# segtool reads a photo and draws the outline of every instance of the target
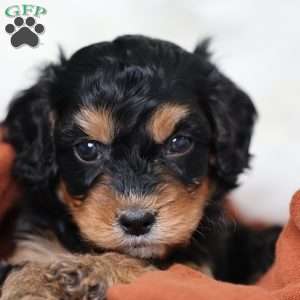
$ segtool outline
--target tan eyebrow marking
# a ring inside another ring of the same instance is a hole
[[[151,117],[148,124],[147,128],[150,134],[153,138],[155,142],[159,143],[163,143],[173,132],[177,123],[188,115],[189,111],[187,107],[183,105],[176,104],[172,104],[168,103],[170,104],[165,104],[158,108]]]
[[[107,109],[103,108],[88,107],[84,107],[75,115],[75,121],[84,132],[91,138],[99,141],[102,143],[107,144],[111,143],[114,137],[115,133],[115,126],[111,111]]]

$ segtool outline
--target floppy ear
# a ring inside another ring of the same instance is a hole
[[[228,79],[217,71],[215,71],[210,75],[213,85],[208,102],[208,108],[210,112],[212,124],[214,128],[215,137],[214,142],[215,162],[217,173],[223,180],[234,187],[237,177],[243,170],[249,166],[249,161],[251,156],[249,152],[249,148],[254,125],[257,115],[254,105],[248,96],[233,83]]]
[[[208,84],[207,99],[205,99],[205,107],[214,132],[213,145],[213,166],[217,175],[222,182],[226,184],[228,188],[233,188],[236,184],[237,177],[244,169],[248,167],[250,157],[249,148],[254,125],[257,115],[254,105],[248,95],[238,88],[235,84],[222,74],[219,71],[216,67],[211,65],[211,70],[208,76]],[[210,54],[207,50],[208,46],[208,40],[196,47],[195,54],[208,62]]]
[[[49,89],[51,84],[55,78],[55,66],[51,65],[44,69],[37,83],[28,89],[21,92],[10,104],[7,116],[3,124],[6,129],[6,140],[14,146],[16,152],[16,156],[12,174],[22,183],[36,187],[41,187],[47,185],[56,172],[55,153],[53,140],[52,127],[50,123],[51,107],[49,97]]]

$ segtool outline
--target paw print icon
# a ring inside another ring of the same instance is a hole
[[[12,46],[16,48],[20,46],[25,44],[32,47],[36,47],[39,43],[39,35],[43,33],[45,31],[45,27],[41,24],[36,24],[35,18],[31,17],[27,17],[25,21],[25,23],[23,17],[16,17],[14,20],[14,24],[7,24],[5,28],[5,31],[9,34],[11,34],[11,42]]]

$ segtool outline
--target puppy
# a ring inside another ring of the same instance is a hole
[[[54,299],[63,294],[66,299],[98,299],[105,297],[106,288],[117,282],[128,282],[144,272],[157,268],[164,269],[174,263],[184,263],[220,279],[246,283],[266,269],[273,260],[273,247],[278,231],[257,232],[226,222],[223,212],[222,203],[225,195],[236,186],[238,177],[249,164],[249,145],[256,116],[254,105],[246,94],[218,70],[210,60],[206,42],[201,43],[192,54],[169,42],[140,36],[121,36],[113,41],[94,44],[81,49],[68,59],[62,56],[59,63],[46,66],[33,86],[19,94],[10,106],[4,125],[7,129],[7,140],[17,149],[13,175],[23,188],[23,195],[16,210],[18,216],[14,229],[15,249],[9,261],[18,268],[13,268],[3,287],[4,299],[19,299],[26,296]],[[270,237],[266,243],[262,241],[266,235]],[[243,274],[238,273],[243,263]]]

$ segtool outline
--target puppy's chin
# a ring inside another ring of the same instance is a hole
[[[136,245],[138,246],[132,246],[124,248],[121,249],[122,252],[131,256],[139,258],[148,259],[154,259],[159,258],[161,259],[165,257],[167,252],[167,248],[163,245],[144,245],[140,246]]]

